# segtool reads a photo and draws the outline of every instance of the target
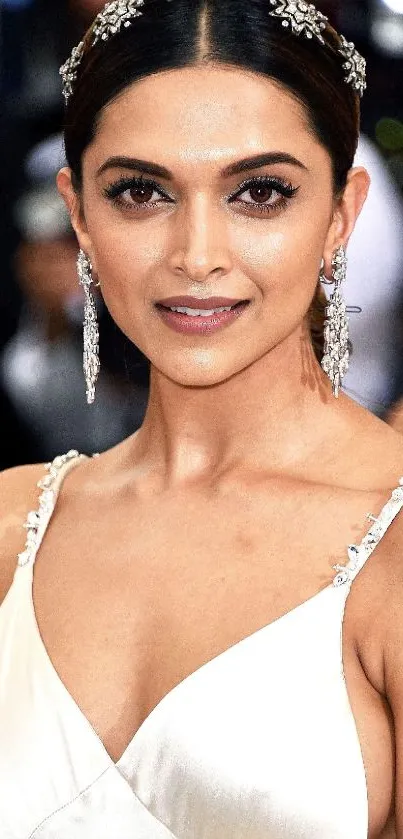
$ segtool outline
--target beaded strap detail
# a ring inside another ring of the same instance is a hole
[[[29,512],[27,519],[23,527],[27,530],[27,537],[24,551],[18,555],[18,566],[23,566],[27,565],[33,561],[39,546],[43,529],[46,525],[53,510],[55,501],[55,492],[54,485],[63,467],[69,462],[80,457],[79,452],[75,450],[71,450],[66,454],[56,457],[52,462],[45,465],[48,474],[38,482],[37,486],[42,490],[39,500],[39,506],[38,510]]]
[[[382,510],[377,518],[371,514],[367,514],[367,518],[374,523],[363,539],[360,545],[350,545],[348,548],[349,561],[346,566],[337,565],[333,566],[334,570],[339,571],[333,581],[333,586],[338,587],[347,583],[351,583],[354,577],[377,546],[387,529],[403,506],[403,476],[399,481],[399,486],[393,490],[391,497]]]
[[[38,549],[42,535],[42,530],[49,519],[54,508],[55,498],[55,484],[63,467],[69,462],[83,456],[76,450],[71,450],[66,454],[58,456],[44,467],[49,473],[36,484],[42,491],[39,500],[39,510],[29,512],[24,527],[27,531],[27,537],[24,551],[18,555],[18,566],[22,567],[32,562]],[[349,545],[347,550],[349,561],[345,566],[336,565],[332,568],[338,572],[332,583],[334,587],[339,587],[347,583],[351,583],[355,575],[371,554],[396,516],[403,506],[403,476],[399,481],[399,486],[393,490],[390,500],[386,503],[378,517],[368,513],[366,517],[374,523],[359,545]],[[92,457],[99,457],[98,452]]]

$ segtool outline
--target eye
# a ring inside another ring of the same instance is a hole
[[[243,183],[231,200],[238,197],[246,192],[250,193],[252,200],[238,202],[252,209],[256,209],[260,212],[269,213],[286,206],[291,199],[298,191],[300,187],[293,187],[292,184],[281,179],[268,176],[259,176]]]
[[[151,199],[155,193],[161,196],[167,200],[171,200],[156,182],[139,177],[131,178],[121,178],[116,182],[103,189],[104,195],[114,203],[134,211],[140,210],[144,207],[148,208],[156,206],[159,202]]]

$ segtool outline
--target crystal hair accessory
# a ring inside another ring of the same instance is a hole
[[[324,46],[325,42],[322,33],[328,24],[328,18],[316,9],[315,5],[304,0],[270,0],[270,4],[275,8],[269,14],[274,17],[282,18],[282,25],[286,28],[290,28],[295,35],[304,35],[309,39],[315,38]],[[346,71],[345,82],[350,85],[362,96],[367,86],[366,81],[366,61],[356,49],[354,43],[348,42],[344,36],[340,34],[341,46],[338,51],[346,60],[342,67]]]
[[[70,57],[59,70],[63,82],[62,89],[66,104],[73,92],[79,69],[85,50],[94,46],[101,41],[106,42],[123,28],[128,28],[136,18],[143,14],[139,8],[144,5],[144,0],[115,0],[107,3],[103,10],[96,17],[88,33],[88,39],[83,40],[73,49]],[[273,8],[269,15],[281,20],[284,28],[288,28],[297,36],[302,35],[311,40],[315,37],[322,45],[327,46],[322,34],[326,27],[329,19],[313,5],[303,0],[270,0],[270,4]],[[341,43],[338,53],[344,58],[345,81],[352,86],[354,90],[362,96],[366,86],[366,61],[358,52],[352,42],[348,42],[343,36],[339,36]]]
[[[351,84],[358,93],[362,97],[367,87],[366,78],[366,59],[357,51],[353,42],[347,42],[344,36],[340,36],[342,45],[338,52],[346,59],[343,67],[347,73],[345,80],[347,84]]]
[[[287,2],[287,0],[270,0],[272,6],[277,7],[269,13],[271,16],[283,18],[282,24],[284,28],[290,27],[295,35],[304,34],[308,39],[317,38],[324,46],[325,42],[321,33],[326,27],[328,21],[327,17],[317,10],[313,4],[307,3],[302,0],[297,0],[293,2]]]
[[[129,28],[135,19],[143,14],[138,8],[144,5],[144,0],[111,0],[96,17],[90,29],[92,36],[91,46],[95,46],[100,41],[106,41],[123,28]],[[85,49],[85,41],[81,41],[73,50],[70,57],[60,69],[60,74],[63,81],[63,94],[67,102],[73,91],[73,86],[77,78],[77,74]]]

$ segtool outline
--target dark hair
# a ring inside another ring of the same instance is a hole
[[[134,82],[158,72],[205,64],[223,64],[255,72],[279,83],[304,106],[312,132],[329,153],[332,162],[335,197],[345,188],[348,172],[353,164],[359,137],[360,111],[358,94],[345,81],[344,58],[338,53],[340,38],[329,23],[322,34],[326,42],[324,46],[315,38],[309,40],[303,35],[297,36],[269,13],[273,8],[269,0],[145,0],[141,15],[107,41],[92,46],[91,27],[84,38],[86,46],[72,94],[67,104],[65,126],[65,148],[67,161],[72,170],[74,187],[79,191],[82,184],[82,155],[96,134],[99,117],[103,108]],[[309,312],[313,345],[319,360],[323,354],[323,327],[326,298],[319,283]]]

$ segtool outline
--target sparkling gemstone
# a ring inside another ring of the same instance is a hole
[[[34,529],[38,528],[38,527],[40,523],[40,518],[39,514],[35,511],[31,511],[28,515],[26,523],[24,525],[25,528],[34,528]]]
[[[49,475],[41,479],[37,484],[38,488],[43,489],[45,489],[51,486],[52,482],[52,477]]]
[[[31,552],[27,550],[25,550],[25,551],[19,554],[18,557],[18,565],[21,566],[28,564],[31,558]]]
[[[43,492],[39,500],[41,510],[50,508],[53,504],[54,498],[54,491],[49,489]]]
[[[344,570],[339,572],[333,581],[333,586],[338,587],[346,583],[349,579],[349,574],[347,570],[346,569]]]

